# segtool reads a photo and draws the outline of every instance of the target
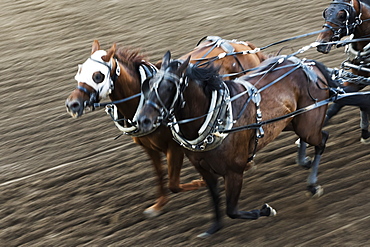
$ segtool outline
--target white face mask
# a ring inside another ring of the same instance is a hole
[[[98,50],[91,55],[91,57],[86,60],[82,65],[80,63],[77,74],[75,75],[75,79],[79,83],[85,83],[91,87],[97,92],[99,99],[103,99],[108,97],[111,92],[113,88],[113,82],[111,78],[110,72],[112,67],[112,61],[106,62],[102,61],[102,57],[108,53],[103,50]],[[96,72],[100,73],[104,76],[104,80],[100,82],[94,81],[93,76]]]

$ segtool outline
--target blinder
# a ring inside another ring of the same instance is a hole
[[[331,40],[340,40],[344,36],[349,35],[353,33],[356,26],[361,24],[361,9],[359,14],[357,15],[356,11],[352,4],[342,1],[338,1],[334,0],[330,5],[330,6],[323,11],[323,17],[326,23],[322,27],[327,28],[333,32],[333,36]],[[334,27],[329,24],[329,22],[337,26],[338,27]],[[359,4],[360,8],[361,8],[361,4]]]
[[[77,73],[75,77],[78,83],[83,83],[88,85],[93,88],[93,92],[89,92],[85,87],[78,85],[77,89],[88,95],[89,100],[84,102],[84,108],[89,107],[93,110],[95,109],[94,104],[99,102],[101,98],[107,97],[114,89],[114,83],[117,79],[120,74],[120,67],[117,60],[115,59],[116,68],[113,74],[111,73],[113,64],[112,60],[108,63],[104,62],[101,58],[101,56],[107,53],[101,50],[94,53],[91,57],[86,60],[84,64],[80,65]],[[82,71],[83,66],[85,69]],[[106,70],[104,68],[105,66]]]
[[[149,83],[151,78],[148,78],[144,80],[141,87],[141,91],[143,94],[145,99],[148,99],[149,94],[150,90],[150,86]]]
[[[160,114],[158,121],[160,121],[163,119],[168,119],[171,114],[172,116],[173,107],[174,109],[175,104],[179,103],[183,103],[183,99],[182,94],[183,93],[182,86],[183,78],[181,78],[175,74],[161,69],[154,77],[145,81],[142,86],[142,92],[144,95],[146,104],[150,105],[157,110]],[[167,81],[175,86],[176,90],[175,94],[171,103],[168,109],[165,104],[158,91],[160,85],[163,81]],[[149,99],[150,93],[154,93],[157,100],[158,104],[153,101]]]

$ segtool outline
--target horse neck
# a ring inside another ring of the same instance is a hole
[[[202,88],[194,81],[190,79],[188,86],[183,94],[183,99],[185,102],[184,108],[175,109],[175,114],[177,121],[181,120],[188,119],[205,115],[208,112],[210,104],[210,97],[207,97]],[[205,119],[205,117],[198,120],[192,121],[188,123],[184,124],[180,124],[180,129],[185,138],[194,139],[198,137],[198,131]]]
[[[139,72],[124,66],[120,62],[120,74],[114,83],[114,89],[110,97],[112,101],[121,100],[134,95],[140,93],[141,89],[141,81],[140,77]],[[117,104],[118,111],[122,114],[125,118],[132,119],[135,113],[138,106],[140,97],[135,98],[122,103]]]
[[[360,26],[359,24],[356,28],[354,32],[354,38],[361,38],[365,37],[369,38],[370,36],[370,7],[367,5],[363,3],[359,3],[361,4],[362,13],[361,20],[363,20],[363,21]],[[361,50],[370,42],[368,41],[360,41],[362,42],[357,42],[356,45],[357,50]]]

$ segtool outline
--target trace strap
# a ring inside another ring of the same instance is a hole
[[[365,91],[363,92],[359,92],[347,93],[339,94],[325,100],[323,100],[305,107],[299,109],[295,111],[285,115],[257,123],[252,124],[233,128],[229,130],[220,131],[220,133],[230,133],[251,129],[257,129],[264,125],[279,121],[288,118],[294,117],[301,114],[314,109],[330,103],[341,99],[345,97],[355,96],[360,95],[366,95],[370,94],[370,91]]]

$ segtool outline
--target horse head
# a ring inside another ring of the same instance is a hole
[[[138,125],[145,131],[149,131],[161,124],[161,122],[171,116],[172,113],[176,104],[181,103],[183,87],[185,82],[181,79],[189,64],[190,56],[183,62],[176,60],[171,61],[171,53],[168,51],[163,58],[161,68],[156,75],[144,84],[142,90],[146,99],[145,103],[138,117]]]
[[[80,117],[86,109],[94,109],[94,103],[96,103],[103,99],[107,98],[113,89],[113,83],[114,79],[111,77],[117,76],[118,63],[113,59],[116,49],[116,44],[113,44],[111,48],[107,51],[101,50],[99,42],[95,40],[92,45],[92,49],[91,56],[81,65],[79,65],[75,79],[78,84],[76,88],[67,99],[65,105],[66,103],[67,112],[74,118]],[[116,73],[113,72],[113,67],[116,66]]]
[[[350,35],[354,33],[357,26],[362,24],[361,15],[362,15],[361,4],[358,0],[333,0],[328,8],[323,11],[323,17],[325,20],[323,27],[323,32],[320,33],[316,40],[317,42],[324,43],[340,40],[342,37]],[[333,44],[324,44],[317,47],[317,51],[321,52],[325,54],[329,53]]]

